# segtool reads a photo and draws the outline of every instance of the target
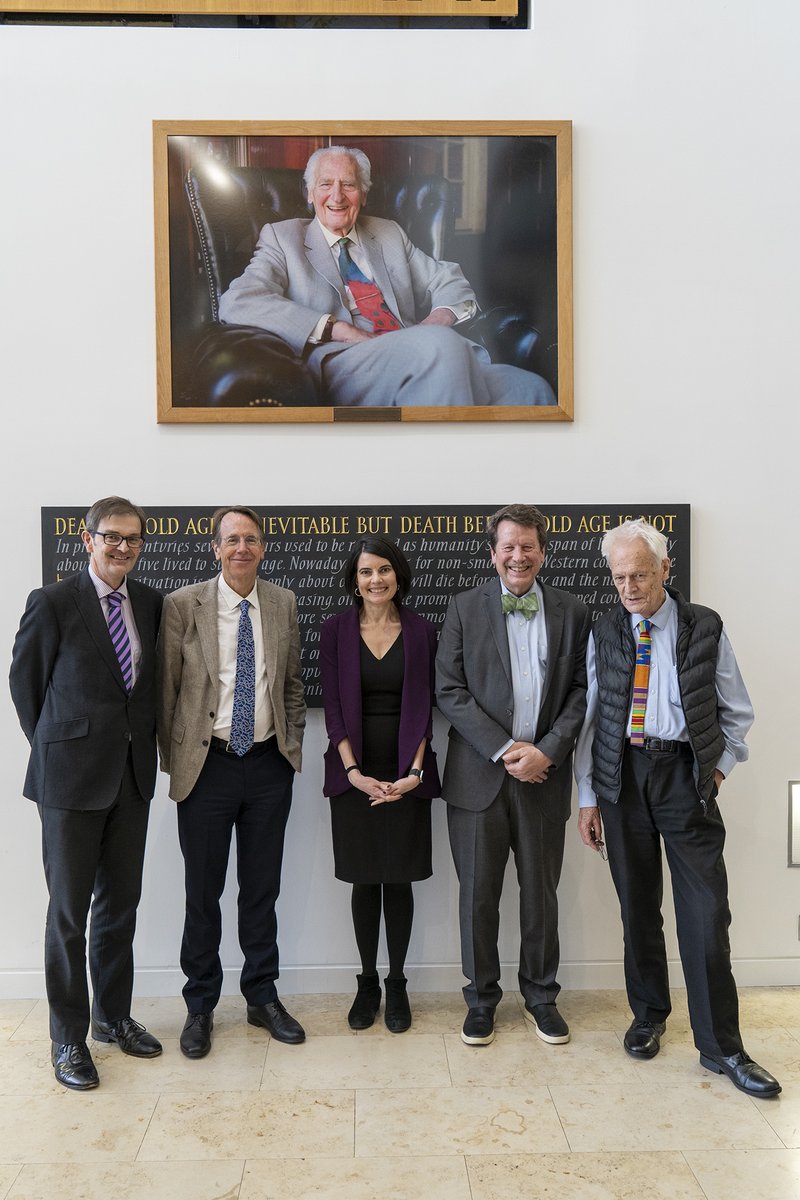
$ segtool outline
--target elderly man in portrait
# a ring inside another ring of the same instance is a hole
[[[570,807],[572,751],[585,714],[585,655],[591,615],[577,598],[537,581],[547,545],[547,519],[534,506],[515,504],[499,510],[486,520],[495,578],[451,600],[440,638],[436,669],[438,707],[451,724],[442,792],[447,808],[450,843],[460,887],[459,908],[464,995],[468,1008],[461,1039],[469,1045],[487,1045],[494,1039],[494,1011],[502,996],[498,948],[499,908],[508,853],[513,849],[520,892],[520,938],[519,982],[527,1016],[544,1042],[557,1044],[569,1042],[569,1027],[557,1008],[559,951],[557,892]]]
[[[162,602],[159,592],[128,578],[140,554],[145,532],[145,512],[125,498],[113,496],[95,502],[86,515],[82,539],[89,558],[84,571],[31,592],[14,645],[10,679],[12,699],[31,751],[23,793],[38,805],[42,830],[42,852],[49,897],[45,941],[45,977],[50,1014],[51,1056],[56,1079],[67,1088],[83,1091],[97,1086],[99,1077],[86,1041],[89,1026],[96,1041],[116,1043],[125,1054],[149,1059],[162,1053],[161,1044],[130,1016],[134,971],[132,946],[140,897],[149,806],[156,779],[156,645]],[[93,992],[90,1009],[86,967],[86,924],[91,907],[88,959]]]
[[[162,768],[170,773],[170,795],[178,804],[178,833],[185,866],[186,910],[180,962],[187,980],[182,992],[189,1012],[179,1041],[187,1058],[203,1058],[211,1048],[214,1011],[222,990],[220,901],[225,885],[232,832],[236,830],[239,940],[244,960],[239,984],[247,1006],[247,1023],[267,1029],[274,1039],[294,1045],[305,1040],[304,1030],[285,1008],[277,995],[278,961],[276,903],[279,894],[285,829],[290,809],[294,773],[300,769],[305,715],[295,594],[257,577],[266,548],[261,518],[250,508],[234,506],[218,509],[212,519],[212,547],[222,569],[215,579],[180,589],[166,597],[160,642],[161,688],[158,729]]]
[[[463,337],[453,328],[477,313],[476,296],[457,264],[433,259],[414,246],[396,222],[361,214],[371,185],[371,162],[360,149],[336,146],[314,152],[303,175],[314,218],[285,220],[263,226],[251,263],[220,299],[220,319],[227,323],[260,327],[279,336],[307,363],[322,392],[335,406],[476,405],[555,405],[554,393],[542,377],[514,366],[492,363],[485,349]]]
[[[612,876],[620,902],[624,934],[625,979],[633,1020],[623,1039],[626,1051],[636,1060],[657,1056],[671,1007],[662,913],[662,839],[671,875],[679,945],[694,1039],[703,1067],[728,1077],[737,1088],[757,1098],[775,1097],[782,1089],[774,1077],[745,1054],[739,1027],[737,993],[730,962],[728,886],[723,856],[725,827],[716,801],[723,782],[735,765],[749,757],[745,739],[754,718],[751,704],[720,616],[714,610],[689,603],[666,583],[671,571],[666,538],[643,519],[625,522],[606,533],[601,546],[621,602],[596,622],[587,654],[589,684],[586,721],[578,742],[575,771],[579,789],[579,829],[584,843],[601,851],[603,826]]]

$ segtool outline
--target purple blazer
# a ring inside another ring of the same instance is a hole
[[[355,605],[327,619],[322,627],[320,638],[320,662],[323,702],[329,745],[325,753],[324,795],[331,796],[342,794],[350,787],[337,747],[342,740],[349,739],[356,760],[361,761],[363,751],[359,611]],[[398,765],[401,778],[407,774],[422,738],[428,739],[423,761],[424,779],[412,794],[423,798],[432,798],[440,795],[440,783],[435,755],[430,743],[432,735],[432,706],[437,639],[434,627],[426,618],[399,607],[405,662],[398,744]]]

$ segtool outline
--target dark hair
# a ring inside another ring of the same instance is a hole
[[[413,575],[410,565],[404,555],[394,543],[381,537],[365,537],[357,541],[343,570],[342,583],[352,602],[359,606],[363,604],[361,596],[357,594],[355,584],[358,562],[362,554],[372,554],[387,560],[394,569],[397,580],[397,592],[394,598],[395,604],[400,605],[410,591]]]
[[[85,518],[85,526],[88,531],[95,531],[103,520],[114,515],[128,515],[137,517],[140,522],[140,532],[143,537],[146,532],[146,514],[141,508],[125,498],[118,496],[110,496],[94,502],[88,511]]]
[[[522,504],[513,504],[502,507],[486,519],[486,529],[490,546],[495,550],[497,539],[497,531],[500,523],[507,520],[526,528],[533,528],[537,530],[540,546],[543,551],[547,548],[547,521],[543,514],[535,506]]]
[[[214,544],[220,545],[220,529],[221,523],[225,516],[232,513],[240,514],[250,519],[257,527],[262,547],[265,543],[265,536],[260,515],[254,510],[246,506],[225,506],[217,509],[212,516],[211,529],[211,539]]]

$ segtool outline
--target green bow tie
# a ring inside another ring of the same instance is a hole
[[[502,596],[502,611],[504,615],[513,612],[518,611],[522,613],[526,620],[530,620],[539,609],[539,603],[538,598],[535,593],[530,594],[522,597],[517,597],[511,594],[505,593]]]

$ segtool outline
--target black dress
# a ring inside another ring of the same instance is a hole
[[[370,797],[355,787],[330,799],[335,872],[337,879],[358,884],[405,883],[430,877],[432,873],[430,800],[417,798],[412,790],[398,801],[371,807]],[[404,650],[402,633],[381,660],[377,659],[361,639],[360,644],[360,664],[362,699],[363,761],[361,765],[363,774],[384,781],[394,781],[398,776],[397,752],[404,670]]]

